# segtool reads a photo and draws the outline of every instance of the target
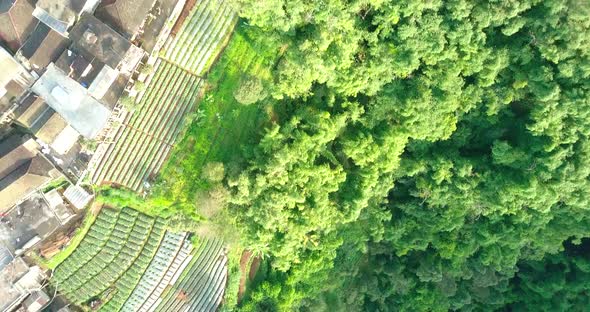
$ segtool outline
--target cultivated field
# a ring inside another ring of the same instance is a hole
[[[225,2],[217,0],[205,0],[199,2],[192,10],[190,17],[185,21],[180,31],[175,37],[171,37],[166,44],[161,57],[201,77],[211,64],[213,60],[219,53],[223,44],[231,34],[231,31],[237,19],[235,12]]]
[[[231,34],[237,18],[229,6],[220,1],[213,1],[202,1],[194,7],[176,37],[169,39],[156,64],[154,74],[139,102],[135,111],[127,116],[121,125],[117,129],[112,142],[103,143],[104,151],[90,173],[91,181],[96,184],[107,182],[122,185],[140,193],[157,173],[168,156],[181,129],[186,115],[193,111],[199,98],[203,80],[199,78],[212,63]]]
[[[220,305],[227,276],[226,258],[219,241],[207,241],[200,244],[195,250],[186,233],[175,233],[165,230],[165,220],[148,216],[131,209],[116,210],[104,208],[76,250],[53,271],[52,282],[59,292],[73,303],[82,306],[97,299],[101,304],[100,311],[152,311],[157,307],[169,311],[213,311]]]
[[[144,181],[157,172],[167,156],[180,130],[184,117],[195,107],[202,83],[201,79],[183,70],[164,61],[160,61],[156,66],[155,73],[149,87],[139,103],[138,108],[133,114],[129,114],[115,135],[114,143],[110,144],[92,176],[93,182],[98,183],[105,181],[112,182],[123,185],[136,191],[141,191],[144,186]]]

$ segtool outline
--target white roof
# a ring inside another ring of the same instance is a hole
[[[4,89],[4,88],[11,80],[16,78],[24,69],[13,57],[12,55],[1,46],[0,47],[0,90]],[[0,92],[0,96],[3,95],[1,90]]]
[[[106,124],[110,115],[111,111],[95,99],[89,95],[88,90],[72,79],[51,63],[47,68],[46,72],[41,76],[33,86],[32,90],[44,99],[48,105],[61,115],[75,130],[85,137],[91,139],[95,137],[102,129]]]
[[[75,185],[70,185],[63,194],[71,204],[78,209],[82,209],[92,200],[93,196],[84,190],[81,186]]]
[[[77,141],[80,135],[75,129],[68,125],[59,133],[55,139],[51,144],[51,147],[58,153],[62,155],[66,154],[74,145]]]

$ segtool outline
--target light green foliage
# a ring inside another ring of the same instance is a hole
[[[223,163],[217,162],[208,162],[203,168],[202,173],[202,177],[206,180],[210,182],[218,182],[222,181],[225,175],[225,169]]]
[[[234,98],[240,103],[246,105],[254,104],[255,103],[266,98],[267,94],[262,83],[260,79],[253,77],[243,77],[239,85],[234,92]]]

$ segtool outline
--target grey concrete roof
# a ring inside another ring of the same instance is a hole
[[[78,83],[70,78],[53,64],[50,64],[45,72],[37,81],[31,89],[40,96],[76,130],[82,135],[87,138],[93,138],[100,132],[107,122],[110,115],[111,111],[95,99],[91,97],[87,90]]]
[[[8,212],[4,218],[5,222],[0,222],[0,245],[4,246],[14,254],[17,250],[21,249],[32,239],[36,237],[43,239],[49,236],[62,224],[49,206],[40,193],[35,193]]]

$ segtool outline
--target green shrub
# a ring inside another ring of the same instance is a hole
[[[249,105],[257,102],[267,97],[267,93],[261,80],[255,77],[246,77],[241,79],[240,84],[235,90],[233,94],[235,99],[240,103],[244,105]]]
[[[209,162],[203,167],[201,177],[202,175],[202,178],[210,182],[218,182],[222,181],[225,175],[225,169],[223,163],[219,162]]]

